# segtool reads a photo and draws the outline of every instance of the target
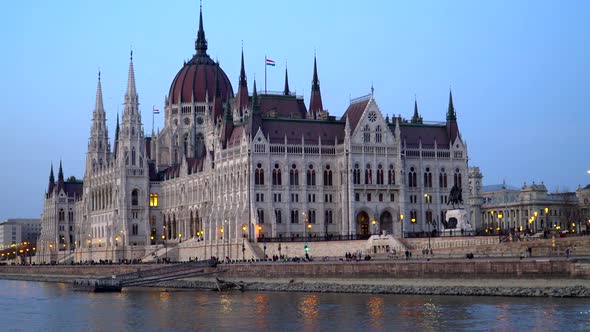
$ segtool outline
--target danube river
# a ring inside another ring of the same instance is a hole
[[[0,324],[2,331],[227,331],[474,331],[590,331],[590,299],[472,297],[310,293],[236,292],[219,293],[208,291],[167,291],[160,289],[135,289],[117,293],[101,293],[74,292],[69,284],[0,280]]]

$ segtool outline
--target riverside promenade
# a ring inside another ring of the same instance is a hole
[[[216,267],[207,267],[210,277],[184,275],[181,279],[153,283],[150,287],[208,289],[215,289],[215,277],[244,285],[244,290],[363,293],[454,295],[590,297],[590,257],[535,257],[519,259],[512,258],[440,259],[423,258],[367,261],[256,262],[221,264]],[[78,278],[101,278],[161,268],[163,264],[113,264],[109,265],[44,265],[28,266],[10,265],[0,266],[0,278],[24,280],[58,282],[70,282]]]

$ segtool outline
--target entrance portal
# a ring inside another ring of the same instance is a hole
[[[381,214],[380,221],[380,226],[381,232],[386,231],[388,235],[389,234],[393,234],[393,218],[390,212],[386,211],[385,211]]]
[[[369,218],[368,214],[364,211],[362,211],[357,214],[356,222],[357,224],[357,234],[364,235],[369,235]]]

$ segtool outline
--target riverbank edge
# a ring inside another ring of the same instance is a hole
[[[504,286],[496,284],[492,286],[456,285],[442,285],[438,284],[432,285],[433,279],[413,279],[414,285],[392,284],[367,284],[366,280],[346,279],[329,279],[329,283],[319,278],[312,281],[308,280],[288,279],[282,280],[264,281],[259,279],[237,278],[227,278],[226,281],[232,281],[242,285],[244,291],[300,292],[329,293],[374,294],[421,295],[468,296],[494,296],[517,297],[553,297],[590,298],[590,287],[582,285],[575,285],[575,280],[570,280],[573,286],[550,286],[542,287]],[[184,290],[188,289],[201,290],[216,290],[215,278],[188,278],[157,283],[146,287],[153,288],[161,288],[167,290]],[[0,279],[60,283],[73,283],[74,279],[87,278],[89,276],[58,276],[11,274],[0,274]],[[520,283],[527,283],[526,279],[520,279]],[[455,279],[456,283],[460,284],[462,280]]]

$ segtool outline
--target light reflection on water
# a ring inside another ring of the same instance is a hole
[[[70,285],[0,280],[0,315],[4,331],[125,331],[133,330],[152,331],[226,331],[245,330],[268,331],[358,331],[518,331],[522,330],[551,331],[570,330],[575,331],[590,330],[590,300],[583,299],[415,296],[360,294],[284,293],[260,292],[230,292],[222,293],[203,291],[167,291],[160,289],[135,289],[113,294],[73,292]]]

